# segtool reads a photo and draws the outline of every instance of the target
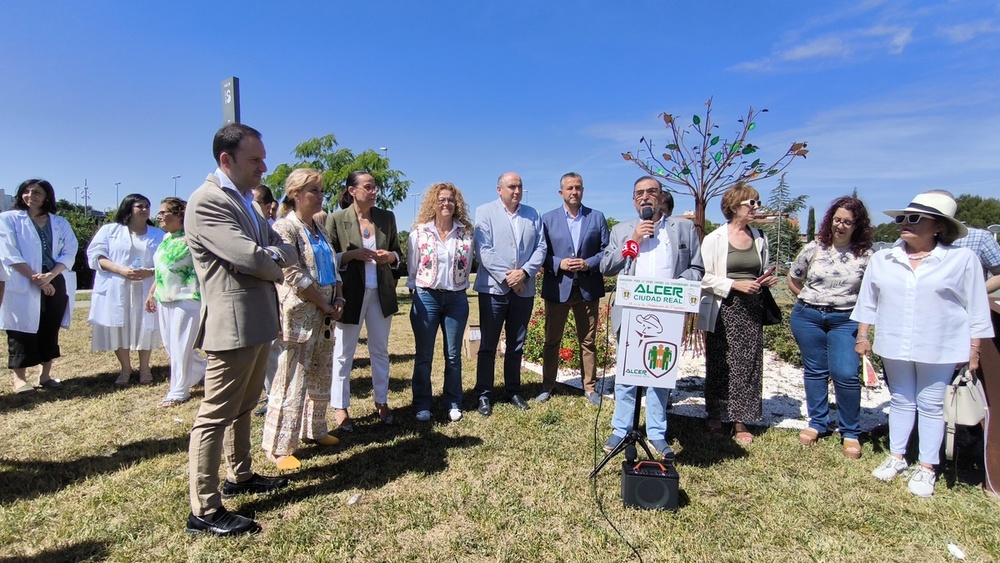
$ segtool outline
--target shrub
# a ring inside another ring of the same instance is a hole
[[[545,338],[545,329],[544,300],[538,299],[528,324],[527,335],[523,351],[525,359],[534,363],[541,364]],[[599,368],[615,366],[616,361],[616,353],[613,337],[609,336],[610,316],[610,306],[605,303],[600,308],[596,341],[597,353],[596,363]],[[571,310],[567,320],[560,345],[561,366],[580,370],[581,364],[580,348],[576,336],[575,319]]]

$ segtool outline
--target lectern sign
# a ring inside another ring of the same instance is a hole
[[[616,304],[622,306],[622,320],[619,337],[617,383],[646,387],[673,388],[675,384],[681,340],[683,336],[685,312],[697,312],[700,299],[701,283],[685,280],[660,280],[640,278],[631,276],[619,276],[617,285]]]

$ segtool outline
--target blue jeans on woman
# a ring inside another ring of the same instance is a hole
[[[824,312],[803,306],[802,302],[796,302],[790,320],[790,328],[800,349],[804,371],[804,384],[809,426],[822,434],[828,431],[830,412],[828,398],[829,379],[833,379],[839,423],[839,430],[843,438],[859,439],[860,431],[860,408],[861,388],[859,376],[860,359],[854,348],[858,323],[850,320],[850,312]]]
[[[468,299],[464,291],[450,291],[416,288],[410,313],[410,319],[415,341],[415,359],[412,380],[413,406],[416,411],[431,410],[432,402],[431,370],[436,336],[439,326],[442,331],[444,357],[445,361],[443,399],[449,409],[460,409],[463,390],[461,376],[462,369],[461,348],[462,336],[468,320],[469,312]]]

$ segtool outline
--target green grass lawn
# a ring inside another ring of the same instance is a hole
[[[966,476],[957,480],[954,465],[948,464],[932,499],[919,499],[907,493],[905,479],[885,485],[868,474],[885,456],[885,437],[865,443],[862,461],[847,460],[833,438],[803,450],[794,431],[761,428],[749,449],[710,437],[700,420],[671,417],[669,435],[677,452],[682,494],[677,513],[626,510],[621,504],[619,459],[605,468],[595,481],[587,479],[609,430],[610,400],[600,411],[566,387],[549,402],[522,412],[500,403],[489,420],[469,411],[459,423],[448,423],[440,407],[433,423],[416,423],[411,406],[412,337],[406,299],[393,323],[390,403],[396,410],[396,426],[377,425],[365,348],[360,346],[352,386],[357,433],[345,436],[342,446],[327,449],[307,447],[300,451],[303,466],[288,488],[270,496],[254,496],[226,501],[229,508],[254,517],[265,527],[262,534],[241,539],[190,538],[181,532],[188,512],[187,439],[197,400],[173,409],[154,408],[166,391],[166,358],[161,350],[154,354],[156,385],[113,390],[117,367],[112,355],[90,353],[86,309],[78,310],[72,330],[63,333],[62,354],[55,371],[66,388],[28,397],[12,395],[8,381],[0,389],[0,561],[579,561],[636,561],[631,545],[648,561],[949,561],[946,545],[954,541],[975,561],[1000,560],[1000,512]],[[540,377],[525,372],[526,395],[540,391]],[[467,360],[463,372],[466,391],[474,385],[474,362]],[[254,467],[263,474],[273,473],[258,447]],[[435,392],[440,394],[442,361],[435,360]],[[254,437],[259,442],[262,419],[254,418]],[[974,451],[962,450],[963,464],[976,456]]]

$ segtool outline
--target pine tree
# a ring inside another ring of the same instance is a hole
[[[810,206],[808,215],[807,230],[807,242],[812,242],[815,238],[816,224],[815,211],[814,207]]]

